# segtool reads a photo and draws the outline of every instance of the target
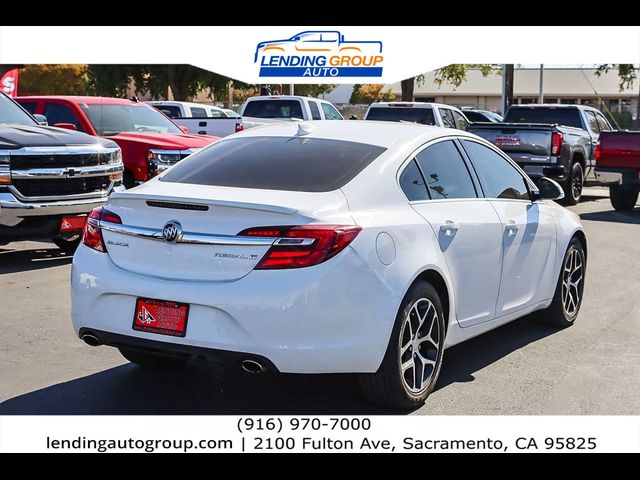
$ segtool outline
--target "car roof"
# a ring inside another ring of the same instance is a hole
[[[313,97],[290,95],[264,95],[262,96],[254,96],[250,97],[245,101],[266,100],[275,100],[273,101],[282,100],[313,100],[318,101],[322,103],[331,103],[329,101]]]
[[[449,108],[461,111],[458,107],[453,106],[440,103],[431,102],[403,101],[395,101],[393,102],[375,102],[370,105],[371,108],[387,108],[393,106],[411,105],[418,108],[430,108],[434,107]]]
[[[563,108],[576,109],[580,108],[594,110],[598,111],[595,108],[585,105],[570,104],[548,103],[543,103],[541,104],[515,104],[510,107],[517,108]]]
[[[421,136],[424,141],[452,135],[475,137],[467,132],[443,128],[410,123],[375,121],[346,121],[299,121],[279,122],[245,130],[240,134],[231,136],[226,138],[249,137],[287,137],[304,139],[309,138],[328,139],[361,143],[389,148],[407,138]],[[309,130],[309,133],[298,134],[301,129]]]
[[[73,103],[96,104],[112,104],[135,105],[143,105],[142,103],[123,98],[89,96],[73,96],[51,95],[46,95],[44,96],[21,96],[16,98],[20,100],[65,100]]]
[[[224,110],[219,107],[209,104],[198,103],[194,102],[177,101],[161,100],[156,101],[145,101],[144,103],[151,105],[165,105],[169,106],[174,105],[183,105],[188,107],[207,108],[211,108],[215,110]]]

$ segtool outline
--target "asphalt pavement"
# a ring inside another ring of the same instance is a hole
[[[241,371],[201,365],[179,370],[147,372],[127,363],[114,348],[90,348],[75,337],[70,322],[69,278],[72,258],[61,254],[52,244],[20,241],[0,248],[0,414],[359,414],[390,413],[369,406],[361,398],[353,375],[250,375]],[[581,215],[588,237],[588,268],[584,302],[576,325],[564,330],[553,329],[526,317],[446,351],[443,369],[436,391],[415,414],[640,414],[640,203],[633,213],[614,213],[604,188],[588,188],[584,202],[572,209]]]

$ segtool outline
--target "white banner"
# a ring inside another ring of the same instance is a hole
[[[508,453],[531,452],[640,452],[640,417],[606,416],[383,416],[249,416],[9,416],[0,417],[0,453],[27,452],[188,452],[196,453],[227,452],[393,452],[397,453],[426,452],[485,452]]]
[[[0,26],[0,64],[59,63],[156,64],[191,64],[248,83],[393,83],[446,65],[458,63],[572,64],[633,63],[640,62],[640,26],[325,26]],[[43,48],[43,39],[64,48]]]

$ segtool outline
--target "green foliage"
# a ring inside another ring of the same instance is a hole
[[[456,88],[460,86],[467,78],[467,74],[470,69],[476,69],[480,71],[484,77],[488,76],[490,74],[500,70],[503,65],[497,64],[454,64],[435,70],[434,82],[440,86],[444,83],[450,83]],[[420,86],[424,83],[424,75],[419,75],[416,80]]]
[[[633,119],[631,112],[612,112],[606,111],[604,113],[612,125],[619,129],[628,129],[632,128]]]
[[[319,97],[320,95],[329,93],[334,90],[337,85],[333,84],[296,84],[294,87],[294,91],[295,95],[304,96]]]
[[[382,102],[395,100],[395,95],[390,88],[383,92],[384,85],[380,84],[355,84],[350,99],[350,104],[366,104],[374,102]]]
[[[125,97],[127,94],[128,87],[132,77],[132,72],[136,67],[132,65],[115,65],[93,64],[88,66],[87,72],[88,86],[88,90],[91,95],[106,96]]]
[[[52,65],[44,64],[31,64],[20,69],[20,76],[19,93],[23,95],[85,95],[87,92],[88,82],[86,74],[87,72],[87,65],[83,64],[56,64]]]
[[[638,78],[638,68],[632,64],[602,64],[597,67],[596,75],[600,76],[604,73],[608,73],[612,69],[617,69],[619,78],[619,87],[620,91],[633,88],[635,80]]]

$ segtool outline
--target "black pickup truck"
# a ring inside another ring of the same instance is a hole
[[[92,208],[102,205],[112,191],[123,189],[122,182],[123,163],[120,148],[112,141],[95,137],[79,132],[44,126],[9,97],[0,92],[0,245],[19,240],[34,239],[51,239],[61,250],[72,251],[79,241],[86,215]]]
[[[566,204],[575,204],[580,201],[585,180],[593,176],[592,171],[595,165],[595,149],[600,132],[613,130],[611,125],[600,111],[589,106],[562,104],[529,104],[509,107],[503,123],[473,123],[468,130],[491,142],[504,151],[526,171],[532,179],[536,180],[543,176],[551,178],[559,182],[565,191]]]

